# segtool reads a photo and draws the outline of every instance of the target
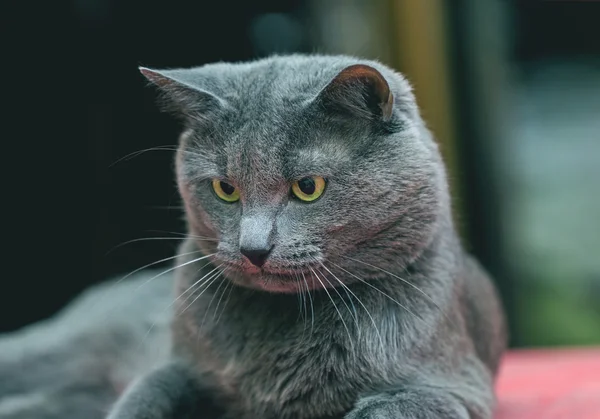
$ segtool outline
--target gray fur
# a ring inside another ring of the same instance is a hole
[[[486,274],[462,248],[453,227],[445,172],[437,146],[421,119],[409,85],[403,77],[379,63],[345,56],[309,56],[293,55],[237,64],[217,63],[193,69],[159,71],[143,69],[144,74],[162,90],[165,107],[182,118],[185,126],[177,156],[177,181],[185,204],[190,236],[181,247],[176,276],[176,295],[186,292],[190,298],[178,298],[172,328],[171,360],[136,381],[114,407],[110,419],[231,418],[263,419],[386,418],[491,418],[494,403],[493,382],[506,341],[503,317],[495,291]],[[380,71],[394,95],[391,119],[382,117],[372,99],[380,99],[364,78],[340,86],[334,82],[341,70],[359,63]],[[290,197],[290,183],[303,176],[320,175],[328,181],[324,196],[310,204]],[[220,178],[238,186],[242,197],[237,203],[223,203],[212,193],[210,180]],[[240,244],[274,247],[261,271],[240,255]],[[195,263],[199,250],[210,258]]]
[[[169,323],[171,317],[165,309],[172,299],[172,280],[164,276],[148,283],[148,280],[160,272],[147,271],[146,273],[134,275],[128,280],[119,283],[115,280],[89,289],[55,317],[12,333],[0,336],[0,419],[100,419],[105,417],[111,405],[122,390],[137,376],[166,361],[170,352]]]

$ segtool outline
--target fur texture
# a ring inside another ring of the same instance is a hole
[[[164,276],[150,282],[147,281],[161,272],[146,271],[122,282],[112,281],[89,289],[55,317],[15,332],[0,336],[0,419],[98,419],[105,418],[111,405],[127,385],[138,376],[165,362],[170,352],[169,325],[171,317],[165,309],[172,300],[172,279]]]
[[[423,123],[406,79],[379,63],[345,56],[310,56],[292,55],[237,64],[219,63],[198,68],[161,71],[142,69],[143,74],[162,91],[164,107],[181,118],[185,126],[177,156],[177,181],[186,209],[190,235],[181,248],[175,280],[176,299],[170,358],[131,385],[112,410],[110,419],[231,418],[263,419],[384,418],[491,418],[494,403],[493,382],[506,341],[504,321],[498,299],[488,276],[462,248],[453,227],[445,170],[435,142]],[[322,176],[328,183],[322,196],[312,203],[301,202],[289,193],[292,182],[310,176]],[[224,181],[239,189],[240,200],[230,204],[219,199],[211,188],[213,178]],[[259,269],[240,253],[240,247],[269,249],[265,264]]]

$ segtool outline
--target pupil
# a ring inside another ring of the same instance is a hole
[[[220,186],[224,193],[228,195],[232,195],[236,189],[231,185],[222,181],[220,182]]]
[[[299,188],[303,193],[307,195],[311,195],[315,193],[316,187],[314,180],[311,178],[302,178],[298,183]]]

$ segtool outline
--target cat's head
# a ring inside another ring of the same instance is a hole
[[[184,201],[191,234],[215,265],[225,268],[225,276],[240,284],[275,291],[296,291],[300,284],[312,287],[328,286],[334,272],[345,281],[354,281],[370,265],[403,267],[417,257],[432,239],[440,213],[447,205],[445,176],[437,148],[419,116],[411,89],[403,77],[379,63],[343,56],[309,56],[296,55],[274,57],[253,62],[237,64],[219,63],[196,68],[159,71],[142,68],[142,73],[163,92],[165,106],[182,118],[185,127],[177,157],[177,181]]]

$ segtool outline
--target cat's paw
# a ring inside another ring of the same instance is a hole
[[[466,408],[456,401],[452,399],[432,399],[428,397],[414,397],[417,395],[408,393],[410,394],[378,395],[361,399],[356,405],[354,409],[347,414],[344,419],[438,419],[442,418],[447,419],[468,419],[471,417]]]
[[[383,396],[375,396],[362,399],[358,402],[355,408],[346,415],[344,419],[402,419],[396,415],[396,411],[389,397]]]

